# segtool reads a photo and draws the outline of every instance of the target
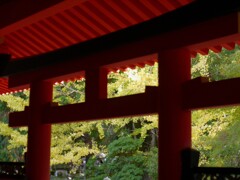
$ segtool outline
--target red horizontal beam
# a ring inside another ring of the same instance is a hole
[[[130,116],[143,115],[157,113],[157,88],[153,88],[146,93],[135,95],[126,96],[122,97],[103,100],[99,100],[98,102],[92,103],[86,103],[69,105],[58,107],[54,107],[50,108],[48,113],[45,114],[47,115],[45,118],[47,122],[54,123],[64,123],[69,122],[80,121],[97,120],[123,117]]]
[[[19,127],[28,126],[29,116],[29,107],[25,107],[25,110],[23,111],[17,112],[13,112],[9,114],[9,127]]]
[[[183,107],[186,109],[199,109],[217,107],[235,105],[239,105],[240,103],[240,94],[239,96],[240,88],[240,78],[237,78],[219,81],[213,82],[206,82],[206,79],[198,78],[185,83],[183,87]]]
[[[48,106],[43,113],[43,117],[44,121],[43,123],[49,124],[64,123],[81,121],[96,120],[124,117],[129,116],[133,116],[151,114],[157,113],[157,99],[158,87],[146,87],[146,93],[121,97],[102,100],[99,100],[95,102],[74,104],[62,106]],[[11,113],[9,119],[9,125],[12,127],[27,126],[29,111],[25,110],[26,111],[20,112]]]
[[[192,51],[197,51],[201,49],[208,49],[212,47],[218,46],[222,46],[229,43],[236,43],[239,38],[240,38],[239,29],[239,22],[240,16],[239,12],[235,13],[234,13],[224,16],[200,23],[195,26],[192,28],[184,28],[185,30],[186,36],[187,36],[187,41],[191,41],[194,43],[188,43],[187,48]],[[185,39],[186,37],[182,37]]]

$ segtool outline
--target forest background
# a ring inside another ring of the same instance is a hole
[[[157,179],[157,171],[158,115],[144,116],[85,122],[52,125],[51,164],[53,168],[59,166],[69,167],[70,172],[74,174],[83,172],[87,179],[102,179],[107,176],[113,179],[127,178],[138,179],[145,177],[152,179]],[[240,167],[240,107],[236,106],[232,107],[226,107],[219,109],[209,109],[192,111],[192,146],[201,152],[200,166],[217,166]],[[24,152],[26,152],[27,136],[27,128],[8,128],[8,115],[10,112],[23,110],[28,104],[29,100],[29,90],[0,96],[0,161],[11,161],[15,162],[24,160]],[[210,51],[208,55],[204,56],[200,55],[192,59],[192,79],[201,76],[208,77],[210,81],[216,81],[233,78],[240,77],[240,49],[238,45],[234,50],[230,51],[223,49],[222,52],[217,54]],[[156,63],[152,66],[147,65],[143,68],[128,69],[124,72],[120,71],[108,74],[108,97],[111,98],[144,92],[146,86],[158,86],[158,64]],[[77,81],[56,83],[53,92],[54,97],[53,101],[62,105],[85,102],[85,78]]]

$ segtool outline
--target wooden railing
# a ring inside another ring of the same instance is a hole
[[[196,168],[192,168],[193,179],[196,180],[239,180],[240,178],[240,168],[223,168],[217,167],[219,168],[213,167],[198,167]]]
[[[191,149],[187,149],[182,152],[182,180],[240,180],[240,168],[218,167],[198,167],[198,165],[200,154],[198,151]]]
[[[0,162],[0,179],[4,179],[2,178],[9,179],[24,179],[25,175],[25,163],[23,162]]]

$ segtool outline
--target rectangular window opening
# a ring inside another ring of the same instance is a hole
[[[73,104],[85,102],[85,86],[86,82],[85,78],[82,78],[77,80],[71,81],[62,81],[54,84],[53,87],[53,102],[57,102],[60,106],[69,104]]]
[[[130,95],[136,94],[143,93],[145,92],[146,86],[158,86],[158,63],[154,63],[154,65],[146,65],[142,68],[138,67],[136,67],[133,69],[127,68],[124,70],[118,70],[115,72],[110,72],[108,75],[108,98],[112,98]]]

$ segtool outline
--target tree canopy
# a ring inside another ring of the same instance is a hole
[[[201,159],[200,164],[203,166],[213,166],[240,167],[240,142],[239,144],[240,136],[239,128],[240,124],[240,106],[233,106],[231,107],[227,107],[215,109],[198,110],[192,112],[192,137],[193,147],[201,152]],[[217,54],[211,51],[210,51],[208,55],[204,56],[199,55],[192,60],[192,78],[200,77],[198,76],[208,77],[210,81],[217,81],[234,78],[240,77],[240,47],[236,46],[234,50],[230,51],[225,49],[222,50],[222,52]]]

